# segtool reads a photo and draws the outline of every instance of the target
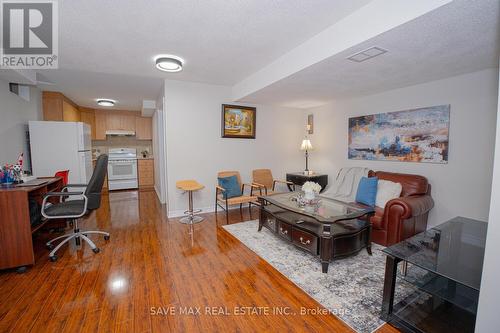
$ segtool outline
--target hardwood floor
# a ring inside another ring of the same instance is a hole
[[[206,221],[195,225],[193,239],[188,233],[188,226],[178,223],[176,219],[168,219],[154,192],[131,192],[114,193],[104,196],[101,208],[81,224],[81,230],[103,229],[111,232],[111,239],[105,242],[102,238],[92,237],[102,251],[95,255],[85,243],[79,251],[73,243],[61,249],[58,262],[53,263],[48,260],[48,252],[44,247],[44,242],[58,235],[45,233],[36,238],[37,263],[24,274],[7,271],[0,272],[0,332],[243,332],[282,331],[295,332],[349,332],[353,331],[333,315],[300,315],[301,308],[317,309],[321,306],[277,271],[217,225],[225,223],[224,214],[205,214]],[[242,309],[253,306],[285,309],[298,315],[251,314],[237,315],[217,314],[226,308],[233,312],[235,307]],[[230,219],[232,223],[257,218],[257,211],[244,210],[241,216],[239,210],[230,211]],[[398,332],[393,327],[385,325],[378,332]],[[206,313],[205,306],[212,307],[212,316]],[[165,313],[170,309],[175,309],[176,313]],[[201,314],[195,314],[199,306]],[[184,308],[189,312],[180,313]]]

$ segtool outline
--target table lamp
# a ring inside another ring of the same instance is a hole
[[[308,174],[309,173],[308,166],[308,151],[313,149],[312,145],[309,139],[307,137],[303,139],[300,149],[301,150],[305,151],[305,169],[304,174]]]

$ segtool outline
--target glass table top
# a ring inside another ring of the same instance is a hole
[[[462,217],[458,217],[382,250],[387,254],[403,260],[479,291],[481,278],[487,229],[487,223]]]
[[[357,206],[321,196],[317,197],[319,198],[317,205],[310,205],[302,206],[297,202],[297,198],[300,192],[288,192],[262,197],[267,201],[282,208],[301,214],[312,217],[317,220],[324,223],[332,223],[341,220],[357,218],[374,211],[373,208],[366,206]]]

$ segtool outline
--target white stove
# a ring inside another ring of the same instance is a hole
[[[138,188],[137,169],[137,158],[136,149],[130,148],[113,148],[108,150],[108,186],[109,190],[134,189]]]

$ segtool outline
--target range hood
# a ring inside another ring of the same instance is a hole
[[[107,136],[135,136],[135,131],[125,130],[107,130],[106,133]]]

